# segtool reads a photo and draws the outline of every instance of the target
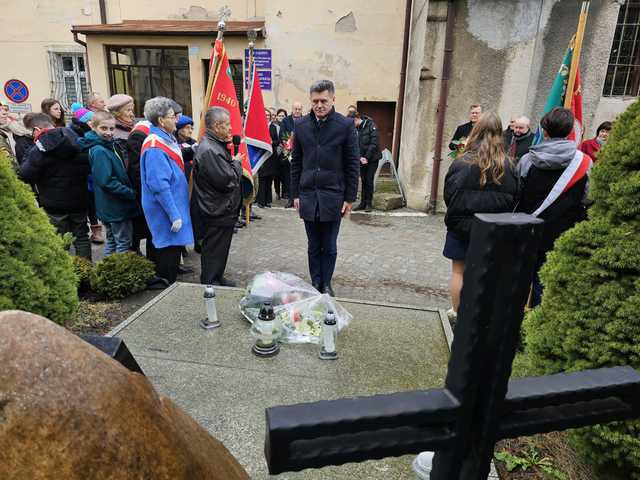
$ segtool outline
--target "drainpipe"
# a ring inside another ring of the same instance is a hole
[[[442,73],[437,115],[436,139],[435,142],[432,177],[430,200],[430,211],[435,213],[437,206],[437,198],[439,186],[440,166],[442,159],[442,155],[446,114],[449,86],[449,80],[451,76],[451,70],[453,55],[453,47],[455,19],[455,0],[448,0],[446,32]]]
[[[99,3],[99,7],[100,17],[101,24],[107,24],[106,6],[105,1],[106,0],[99,0],[98,5]]]
[[[77,32],[73,32],[73,38],[74,42],[84,47],[85,51],[85,69],[87,77],[87,81],[88,85],[91,85],[91,77],[89,65],[89,60],[87,44],[86,42],[79,39],[78,37],[78,33]]]
[[[395,136],[392,149],[392,153],[394,164],[398,165],[399,152],[401,139],[403,110],[405,93],[406,79],[406,74],[408,59],[408,54],[410,35],[411,23],[413,0],[406,0],[403,47],[402,54],[400,78],[400,84],[394,128]]]

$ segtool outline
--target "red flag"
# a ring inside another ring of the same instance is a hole
[[[577,68],[570,110],[573,112],[575,118],[574,125],[574,129],[567,138],[579,144],[581,143],[583,134],[583,111],[580,71],[578,66]]]
[[[254,67],[253,72],[253,80],[249,94],[249,98],[244,130],[250,162],[253,174],[257,172],[261,166],[272,154],[271,136],[269,130],[269,126],[266,120],[264,103],[258,76],[257,72]]]
[[[208,103],[208,107],[216,106],[225,108],[229,111],[231,124],[231,131],[232,135],[238,135],[242,136],[243,132],[242,117],[241,119],[240,108],[232,78],[227,54],[222,40],[216,40],[211,59],[211,68],[216,70],[210,72],[210,97]],[[242,162],[243,172],[247,178],[252,179],[252,171],[247,152],[247,147],[243,139],[240,145],[239,151],[243,156]],[[201,126],[200,139],[204,131],[203,126]]]

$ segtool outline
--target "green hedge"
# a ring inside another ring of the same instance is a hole
[[[63,325],[74,313],[78,305],[77,282],[71,258],[64,248],[62,238],[58,236],[43,210],[38,207],[31,189],[18,179],[9,159],[4,153],[0,156],[0,310],[19,309],[39,314]]]
[[[119,299],[146,289],[147,283],[154,275],[155,270],[153,263],[141,256],[133,252],[119,253],[108,256],[96,264],[91,275],[91,288],[97,293],[111,299]]]
[[[74,271],[78,279],[78,287],[79,291],[87,291],[90,287],[90,283],[91,277],[93,270],[93,263],[89,260],[83,257],[77,256],[72,256]]]
[[[566,232],[558,239],[541,272],[541,279],[545,289],[541,305],[527,315],[524,324],[527,363],[536,373],[543,374],[619,365],[629,365],[640,370],[640,239],[640,102],[636,102],[617,119],[608,143],[601,151],[591,174],[591,196],[595,202],[589,213],[589,219]],[[602,425],[576,431],[573,437],[580,449],[596,464],[614,464],[628,472],[629,478],[640,479],[640,421]]]

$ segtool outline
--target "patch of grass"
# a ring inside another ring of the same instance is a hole
[[[75,314],[66,325],[69,330],[78,333],[102,333],[108,330],[111,324],[110,317],[114,311],[119,309],[118,303],[108,302],[90,302],[85,300],[81,300],[78,308]]]

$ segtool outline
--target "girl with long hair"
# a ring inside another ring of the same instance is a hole
[[[452,308],[448,313],[450,319],[455,322],[460,302],[460,293],[462,286],[465,260],[473,218],[476,213],[497,213],[513,211],[517,198],[518,185],[511,159],[507,156],[503,136],[501,119],[494,112],[485,112],[480,118],[469,135],[463,155],[452,163],[445,177],[444,198],[447,209],[445,220],[447,231],[443,255],[452,261],[452,272],[449,284],[452,303]]]
[[[41,112],[48,115],[52,120],[55,127],[65,127],[64,113],[65,113],[60,102],[58,100],[51,98],[45,98],[41,103]]]

